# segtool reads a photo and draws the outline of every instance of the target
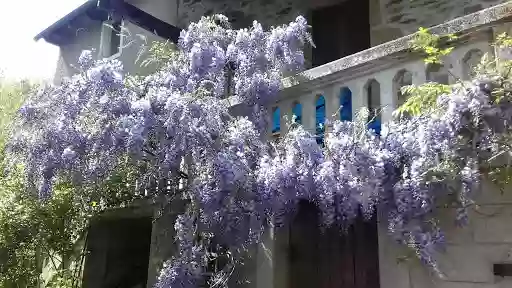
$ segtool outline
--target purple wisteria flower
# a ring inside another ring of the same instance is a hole
[[[188,201],[187,211],[176,220],[178,253],[162,270],[156,288],[198,288],[213,275],[207,270],[209,254],[208,240],[213,239],[234,258],[243,257],[243,252],[260,241],[262,234],[271,222],[278,229],[288,221],[300,201],[306,200],[318,206],[325,226],[349,227],[360,216],[369,219],[379,210],[390,234],[402,243],[411,247],[426,264],[437,270],[436,254],[444,242],[444,236],[433,214],[439,199],[451,198],[458,212],[457,221],[464,223],[480,182],[480,166],[498,153],[511,152],[503,138],[511,133],[512,109],[510,95],[498,100],[491,92],[501,81],[494,75],[481,75],[466,87],[455,89],[448,95],[439,95],[437,112],[390,123],[387,134],[379,137],[356,122],[336,122],[326,128],[323,148],[317,144],[316,138],[299,125],[293,125],[277,145],[266,140],[269,104],[277,100],[283,75],[300,71],[304,63],[303,47],[311,42],[305,18],[298,16],[294,22],[265,31],[257,21],[248,29],[232,30],[224,16],[211,16],[191,24],[180,36],[176,57],[162,68],[134,85],[127,85],[121,62],[114,60],[93,61],[91,51],[85,51],[78,60],[82,71],[59,86],[48,86],[33,94],[20,110],[9,148],[12,157],[24,166],[27,178],[42,200],[52,197],[53,187],[58,180],[69,181],[80,187],[100,185],[117,169],[127,163],[136,170],[138,187],[155,190],[158,195],[168,193],[167,184],[178,186],[178,179],[185,178],[187,185],[180,197]],[[229,107],[228,96],[237,96],[241,103],[236,107]],[[234,114],[234,110],[245,113],[244,118]]]

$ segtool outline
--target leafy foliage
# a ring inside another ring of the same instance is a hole
[[[428,29],[420,27],[418,31],[415,35],[414,40],[410,42],[412,50],[424,54],[424,59],[425,63],[430,64],[443,64],[443,58],[448,55],[453,51],[454,47],[449,45],[449,43],[457,39],[457,35],[453,34],[444,35],[442,36],[430,33]]]
[[[413,115],[417,116],[422,114],[426,114],[431,111],[437,109],[437,100],[438,96],[451,93],[452,87],[449,85],[440,84],[435,82],[430,82],[417,86],[413,85],[409,85],[402,88],[402,93],[408,96],[407,101],[403,105],[399,107],[394,111],[394,115],[398,117],[405,114],[409,115]]]
[[[24,166],[19,164],[11,165],[10,158],[5,158],[4,147],[14,129],[12,124],[17,112],[29,94],[39,88],[41,84],[34,84],[27,81],[13,81],[1,80],[0,85],[0,146],[2,150],[0,154],[0,168],[3,172],[0,176],[0,287],[35,287],[44,282],[48,288],[67,287],[78,287],[81,278],[79,262],[83,256],[81,242],[85,236],[89,219],[100,212],[111,207],[118,207],[135,199],[131,188],[126,186],[126,181],[132,181],[132,172],[122,166],[100,186],[76,187],[62,181],[56,182],[54,197],[46,202],[39,201],[26,185]]]
[[[156,41],[152,43],[149,49],[147,57],[141,62],[141,66],[148,66],[156,63],[156,69],[160,69],[164,66],[169,62],[174,61],[179,54],[175,45],[168,41],[162,42]]]

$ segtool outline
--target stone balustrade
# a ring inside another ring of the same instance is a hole
[[[362,107],[367,107],[371,110],[377,109],[379,113],[374,117],[382,123],[388,122],[392,117],[392,113],[404,100],[399,89],[405,85],[420,84],[431,81],[452,85],[457,79],[466,80],[470,79],[472,69],[486,52],[493,57],[496,53],[493,44],[496,34],[509,30],[512,12],[512,3],[509,2],[462,17],[431,28],[431,33],[440,34],[456,33],[460,36],[451,54],[446,57],[443,67],[427,66],[419,54],[411,51],[410,44],[414,34],[397,39],[303,72],[298,75],[283,79],[283,89],[280,96],[272,108],[273,114],[269,129],[273,137],[277,137],[285,130],[293,115],[297,115],[297,120],[308,130],[314,133],[319,124],[323,124],[326,120],[351,120]]]

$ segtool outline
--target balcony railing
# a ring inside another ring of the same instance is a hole
[[[373,127],[378,127],[380,123],[389,121],[395,108],[404,101],[399,89],[405,85],[418,84],[433,81],[448,84],[454,83],[456,77],[465,80],[470,79],[472,68],[486,52],[492,55],[499,53],[492,44],[496,35],[510,30],[512,19],[512,3],[509,2],[458,18],[431,28],[431,32],[440,35],[456,33],[459,37],[451,54],[446,57],[443,67],[426,66],[420,54],[411,52],[410,43],[414,36],[413,34],[388,42],[303,72],[295,76],[283,79],[284,88],[273,107],[273,115],[269,129],[275,137],[286,128],[285,121],[290,121],[295,114],[305,128],[314,133],[318,131],[319,124],[324,123],[326,118],[330,120],[350,120],[360,108],[365,107],[372,109],[379,108],[380,112],[377,117],[378,122],[373,123]],[[236,99],[232,99],[230,103],[236,103]],[[276,123],[278,118],[280,123]]]

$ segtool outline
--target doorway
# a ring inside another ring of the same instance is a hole
[[[290,227],[289,244],[289,288],[379,288],[379,275],[378,238],[376,217],[368,221],[364,221],[361,217],[345,232],[341,232],[338,227],[327,228],[324,232],[320,230],[319,211],[315,204],[305,201],[301,201],[294,219]]]
[[[91,224],[88,235],[87,242],[87,255],[84,269],[83,288],[144,288],[146,287],[151,239],[152,223],[152,218],[132,218],[110,219],[98,220]]]
[[[362,51],[371,47],[370,36],[370,31],[369,0],[342,0],[343,2],[333,5],[312,10],[310,15],[310,19],[312,27],[312,36],[316,47],[312,51],[312,63],[313,67],[319,66],[349,55]]]

